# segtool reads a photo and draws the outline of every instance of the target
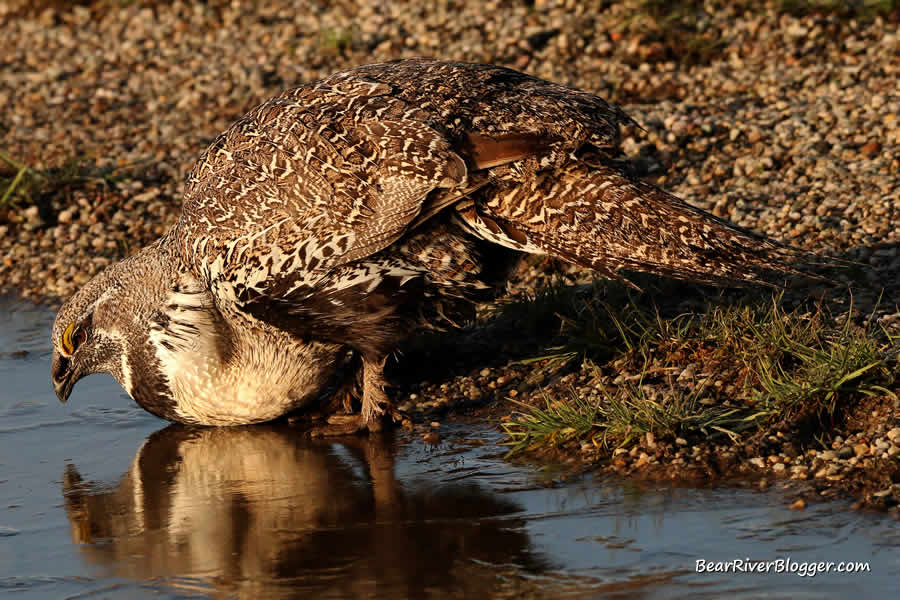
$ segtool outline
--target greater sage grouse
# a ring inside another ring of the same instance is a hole
[[[620,153],[620,125],[634,123],[625,113],[597,96],[496,66],[413,59],[358,67],[285,92],[249,112],[212,143],[190,174],[180,219],[161,239],[101,273],[62,306],[53,327],[52,381],[63,402],[78,379],[100,371],[113,375],[141,407],[165,419],[194,424],[233,425],[267,421],[310,404],[329,384],[351,348],[362,361],[361,412],[338,420],[341,431],[378,427],[384,413],[395,413],[384,390],[383,368],[386,358],[413,329],[426,323],[464,321],[474,303],[500,285],[521,253],[545,254],[588,267],[607,278],[622,280],[621,268],[707,283],[748,283],[785,270],[797,252],[734,226],[634,177]]]

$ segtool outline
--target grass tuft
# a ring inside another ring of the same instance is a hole
[[[30,168],[26,165],[15,160],[5,153],[0,152],[0,161],[13,171],[6,172],[6,170],[0,171],[0,189],[2,193],[0,197],[0,209],[22,197],[30,199],[35,189],[41,185],[44,177],[40,172]]]
[[[839,324],[822,310],[785,312],[777,296],[768,305],[715,307],[701,315],[683,314],[663,316],[660,311],[639,305],[634,298],[619,307],[596,299],[571,317],[561,317],[571,336],[568,342],[557,347],[556,354],[546,354],[533,359],[545,368],[562,357],[569,361],[605,357],[603,362],[591,365],[587,384],[562,394],[558,400],[551,400],[546,390],[538,407],[519,403],[520,410],[503,424],[512,453],[586,441],[609,448],[625,445],[650,432],[657,438],[713,439],[726,437],[735,443],[758,431],[787,425],[799,429],[834,417],[859,396],[884,396],[898,399],[894,387],[900,377],[898,366],[899,340],[876,327],[872,318],[859,324],[848,316]],[[609,351],[618,341],[619,353]]]
[[[323,50],[338,54],[343,55],[352,47],[357,36],[357,32],[352,28],[340,29],[330,28],[326,28],[321,31],[320,38],[320,43]]]
[[[80,159],[72,160],[59,167],[35,168],[15,160],[5,153],[0,152],[0,166],[5,165],[6,169],[0,170],[0,210],[11,207],[28,206],[36,203],[42,198],[47,198],[58,193],[66,194],[76,189],[108,188],[133,177],[135,170],[147,165],[149,161],[119,165],[98,166],[94,163]]]
[[[784,12],[799,16],[804,16],[812,14],[833,14],[847,18],[868,20],[889,15],[900,9],[900,0],[777,0],[776,7],[779,12]]]

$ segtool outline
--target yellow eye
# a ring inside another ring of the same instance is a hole
[[[69,357],[74,353],[75,349],[73,338],[73,334],[75,329],[75,323],[70,323],[63,334],[61,342],[61,352],[64,356]]]

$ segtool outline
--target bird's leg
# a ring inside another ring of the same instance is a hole
[[[361,413],[350,414],[353,409],[352,405],[353,401],[355,384],[342,386],[332,397],[323,413],[326,424],[315,427],[309,432],[312,437],[324,437],[350,435],[362,432],[366,429],[366,423]]]
[[[333,414],[327,418],[327,425],[314,428],[310,433],[315,437],[345,435],[366,431],[381,431],[384,426],[384,418],[387,413],[394,421],[401,421],[403,416],[400,412],[395,409],[384,389],[387,384],[383,374],[387,356],[373,360],[363,358],[362,389],[362,404],[360,414]]]
[[[361,384],[360,379],[356,373],[351,373],[340,385],[337,390],[321,403],[320,408],[321,413],[326,416],[340,413],[349,414],[353,412],[354,398],[358,398]],[[358,369],[362,368],[360,364]]]
[[[393,413],[391,402],[384,390],[386,383],[383,374],[384,367],[387,356],[372,361],[363,357],[363,393],[361,415],[366,426],[373,431],[380,430],[382,426],[381,420],[387,409]]]
[[[339,378],[340,382],[334,392],[326,396],[319,398],[318,404],[313,410],[305,410],[289,417],[289,422],[327,422],[330,426],[314,428],[311,435],[318,437],[329,435],[341,435],[354,432],[348,423],[348,416],[353,414],[354,406],[354,400],[359,398],[362,385],[362,362],[354,352],[352,362],[348,365],[344,365]],[[324,431],[326,428],[334,431]],[[362,429],[361,425],[356,429]]]

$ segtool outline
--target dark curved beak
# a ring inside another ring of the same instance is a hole
[[[74,385],[78,378],[74,376],[71,361],[54,350],[51,368],[51,378],[53,386],[57,396],[61,403],[65,403],[69,396]]]

